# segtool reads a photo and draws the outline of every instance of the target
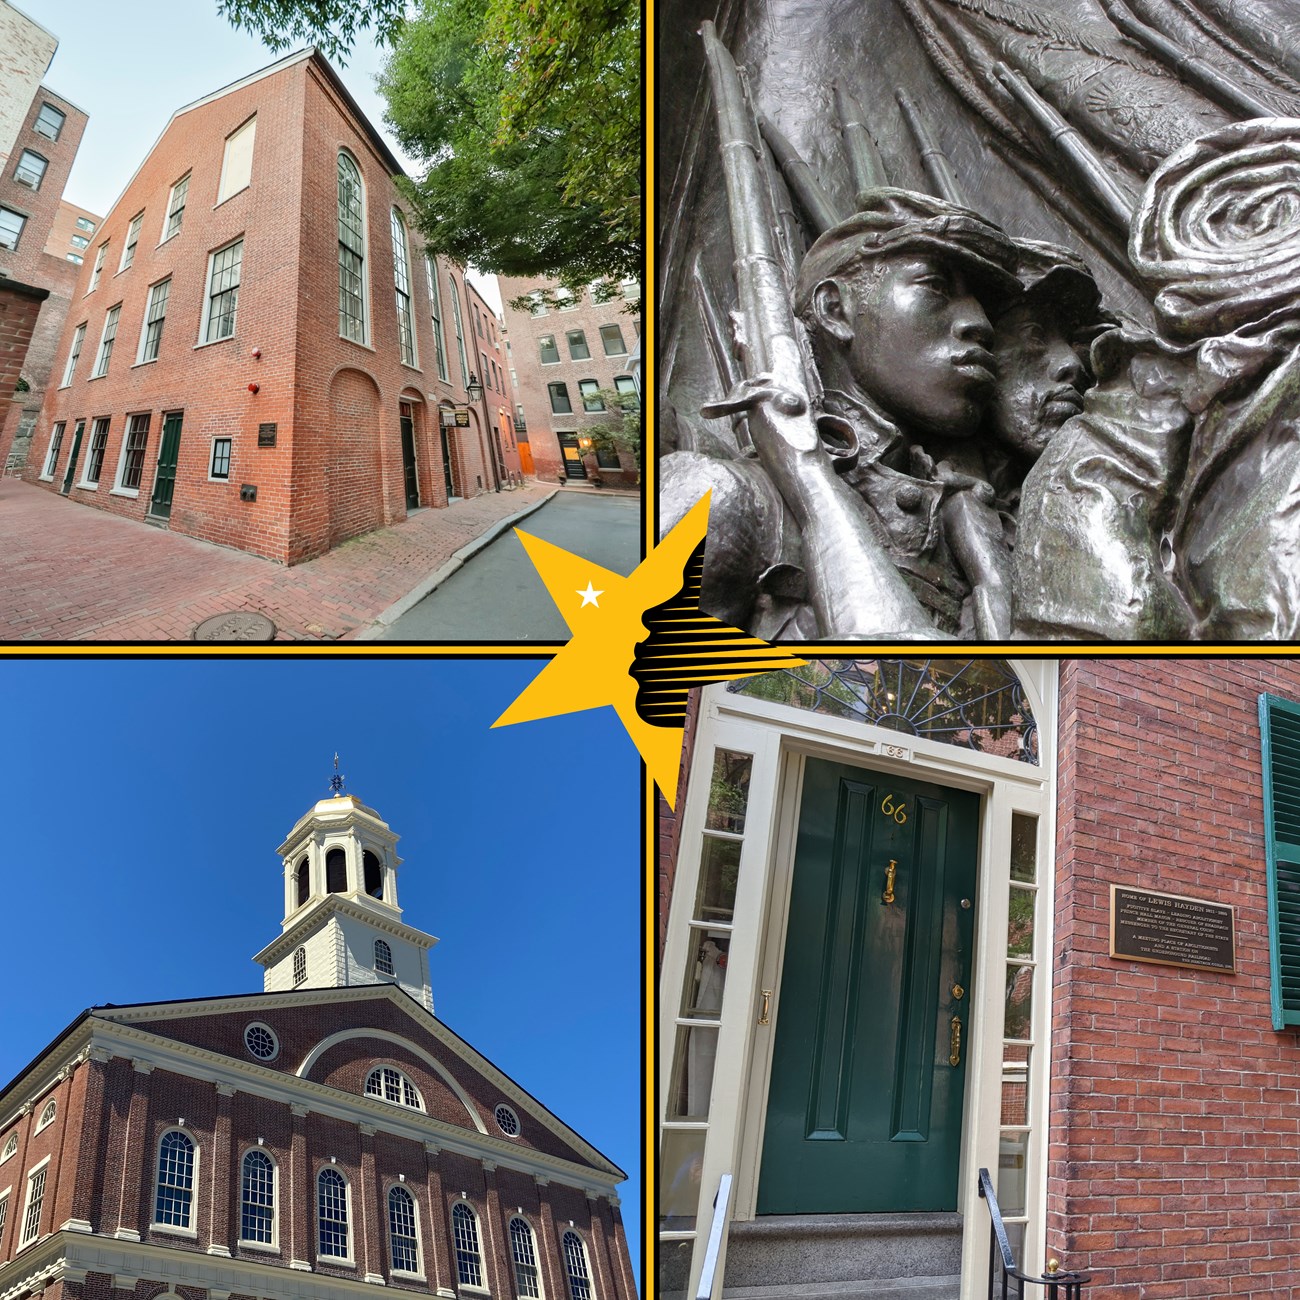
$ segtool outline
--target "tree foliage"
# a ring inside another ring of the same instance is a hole
[[[607,414],[599,421],[592,421],[583,427],[583,436],[590,437],[593,450],[602,451],[626,452],[634,456],[639,471],[642,467],[642,447],[643,425],[640,395],[636,393],[612,389],[601,389],[589,396],[598,397],[604,404]]]
[[[388,103],[387,119],[406,152],[426,165],[426,174],[409,186],[419,225],[433,250],[489,273],[553,278],[572,289],[596,279],[640,278],[642,266],[641,0],[250,0],[218,0],[219,11],[234,24],[259,34],[274,50],[305,40],[340,61],[366,28],[393,48],[378,85]]]

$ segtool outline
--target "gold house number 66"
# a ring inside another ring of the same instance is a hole
[[[896,823],[901,825],[906,823],[907,819],[906,805],[902,803],[895,803],[892,796],[886,793],[881,804],[881,811],[887,816],[891,816]]]

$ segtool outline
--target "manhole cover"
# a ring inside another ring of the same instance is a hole
[[[263,615],[254,612],[238,611],[215,616],[207,619],[197,626],[193,635],[196,641],[224,642],[229,641],[272,641],[275,635],[275,627],[271,620]]]

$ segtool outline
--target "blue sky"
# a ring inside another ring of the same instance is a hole
[[[641,1228],[640,770],[635,749],[610,708],[490,731],[490,725],[542,666],[539,660],[275,659],[0,660],[6,739],[0,766],[6,808],[6,920],[15,977],[0,1032],[0,1081],[7,1082],[88,1006],[260,991],[262,971],[250,958],[279,932],[283,909],[282,866],[274,851],[300,816],[327,793],[336,749],[349,791],[378,811],[400,837],[399,900],[407,922],[440,938],[429,959],[436,1015],[630,1174],[619,1195],[638,1280]]]
[[[271,63],[290,51],[273,53],[247,32],[237,30],[217,14],[217,0],[110,0],[106,3],[71,3],[67,0],[15,0],[15,6],[49,30],[60,43],[44,82],[90,114],[87,127],[64,197],[104,217],[176,109]],[[402,152],[383,120],[385,105],[372,86],[385,58],[369,31],[363,32],[340,75],[361,108],[412,175],[421,169]],[[492,305],[500,305],[494,277],[476,276],[475,281]]]

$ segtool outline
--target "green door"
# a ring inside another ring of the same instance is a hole
[[[80,419],[76,424],[71,452],[64,479],[60,488],[60,494],[67,496],[73,483],[80,449],[84,435],[85,421]]]
[[[168,519],[171,512],[182,423],[182,412],[173,412],[165,415],[154,488],[149,512],[156,518]]]
[[[760,1214],[955,1210],[969,1020],[979,796],[812,758],[806,764],[779,1002],[757,1205]]]

